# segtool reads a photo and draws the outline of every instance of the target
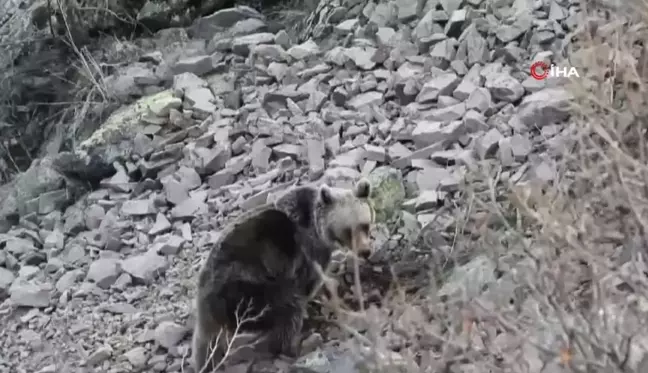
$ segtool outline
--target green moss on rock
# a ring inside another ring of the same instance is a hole
[[[370,202],[376,213],[375,218],[376,222],[386,222],[394,218],[401,209],[402,204],[405,200],[406,196],[405,188],[401,172],[397,169],[387,166],[383,166],[377,168],[370,173],[368,177],[372,185],[372,190],[370,198]]]
[[[181,100],[173,96],[172,90],[167,90],[148,96],[143,97],[131,104],[123,107],[117,110],[87,139],[80,144],[77,150],[88,151],[95,148],[118,143],[125,141],[131,142],[134,137],[137,133],[142,131],[146,124],[141,121],[142,117],[157,112],[168,117],[169,107],[178,107]]]

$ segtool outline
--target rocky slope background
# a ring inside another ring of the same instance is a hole
[[[1,174],[0,201],[0,372],[189,372],[192,301],[197,271],[222,225],[239,212],[262,203],[295,184],[317,182],[348,186],[364,174],[373,181],[377,223],[373,233],[375,253],[356,270],[353,260],[337,255],[335,268],[343,304],[333,308],[324,296],[312,304],[298,361],[256,361],[233,353],[222,367],[226,372],[648,372],[646,234],[647,220],[644,52],[646,8],[643,4],[594,3],[572,0],[396,0],[379,2],[322,0],[318,3],[233,4],[214,1],[135,1],[37,2],[9,0],[0,14],[0,136]],[[579,77],[537,80],[529,75],[532,62],[577,67]]]

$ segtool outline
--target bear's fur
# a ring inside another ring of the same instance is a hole
[[[196,372],[210,372],[223,356],[223,348],[218,348],[209,362],[209,347],[220,331],[224,332],[221,342],[235,329],[237,306],[240,314],[250,304],[250,315],[257,315],[265,308],[263,316],[241,327],[240,331],[265,331],[271,354],[296,356],[307,298],[321,282],[321,269],[328,266],[333,251],[337,249],[353,250],[360,255],[370,254],[370,230],[374,216],[368,201],[371,186],[365,178],[356,183],[354,190],[335,188],[325,185],[296,187],[288,191],[274,202],[246,212],[225,228],[199,273],[196,300],[196,322],[193,334],[193,362]]]

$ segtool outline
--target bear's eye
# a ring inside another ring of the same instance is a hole
[[[369,224],[360,224],[359,227],[360,231],[368,235],[369,233],[370,228]]]
[[[329,231],[330,237],[336,241],[339,245],[344,246],[350,241],[351,237],[351,230],[349,229],[343,229],[341,232],[330,227]]]
[[[351,240],[352,235],[352,231],[351,228],[345,228],[342,233],[342,237],[341,237],[343,241],[350,242]]]

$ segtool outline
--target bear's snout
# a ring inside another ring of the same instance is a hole
[[[369,236],[360,231],[355,234],[353,249],[357,255],[365,259],[369,257],[372,253],[372,248]]]
[[[365,259],[369,258],[371,254],[371,250],[360,250],[359,249],[358,254],[361,258]]]

